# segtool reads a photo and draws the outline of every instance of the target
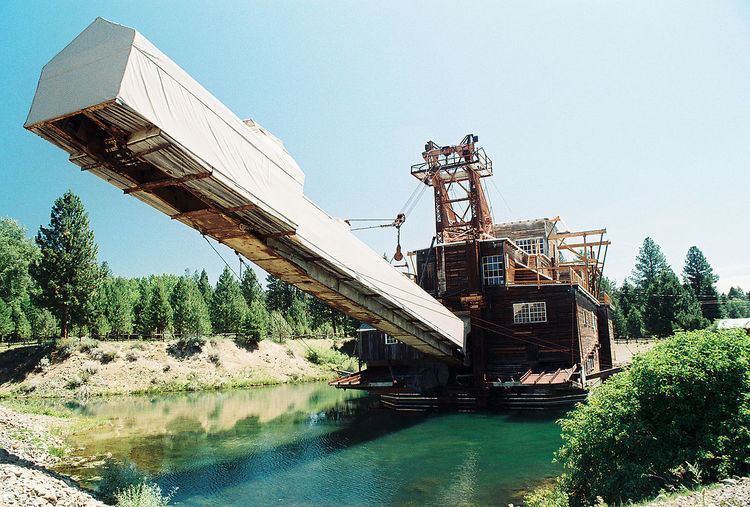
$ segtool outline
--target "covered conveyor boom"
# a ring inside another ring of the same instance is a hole
[[[243,122],[137,31],[98,18],[44,67],[25,127],[70,153],[70,161],[157,209],[236,250],[272,274],[433,357],[453,362],[459,358],[464,335],[462,321],[355,237],[345,223],[326,214],[303,194],[304,174],[279,140],[252,121]]]

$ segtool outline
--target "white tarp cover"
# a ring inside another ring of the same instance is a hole
[[[463,323],[456,316],[388,263],[351,233],[347,225],[329,216],[303,195],[304,174],[282,144],[259,129],[245,124],[225,106],[139,33],[133,29],[98,18],[44,67],[25,127],[29,127],[113,100],[125,105],[160,129],[211,167],[214,176],[230,182],[247,194],[251,202],[261,201],[288,223],[297,225],[293,240],[326,260],[333,263],[367,286],[400,306],[443,338],[459,346],[463,345]]]

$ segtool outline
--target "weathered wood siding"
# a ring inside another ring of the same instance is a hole
[[[587,373],[592,373],[600,370],[598,348],[598,304],[593,302],[590,298],[580,290],[576,290],[576,304],[577,330],[580,347],[580,360],[581,364],[585,364],[587,359],[591,359],[593,364],[587,366]]]
[[[515,367],[517,373],[522,373],[530,368],[549,369],[560,367],[569,367],[579,361],[574,319],[575,309],[575,289],[568,286],[505,286],[486,289],[485,294],[488,304],[482,311],[482,319],[503,326],[503,330],[483,330],[486,342],[486,370],[488,374],[508,375]],[[513,304],[540,302],[546,303],[547,322],[514,324]]]
[[[600,346],[599,353],[600,369],[610,369],[613,365],[614,358],[612,346],[614,339],[614,333],[612,315],[612,308],[608,305],[602,305],[598,307],[599,341]]]
[[[371,331],[364,331],[359,333],[360,359],[370,367],[376,366],[391,365],[412,364],[424,360],[426,356],[411,346],[398,342],[394,344],[385,344],[385,333],[374,330]]]

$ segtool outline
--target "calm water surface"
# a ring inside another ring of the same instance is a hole
[[[559,472],[551,457],[561,441],[555,420],[562,414],[469,414],[423,415],[401,414],[378,409],[371,399],[356,392],[335,390],[324,384],[306,384],[224,392],[173,395],[121,397],[92,401],[75,409],[82,413],[107,419],[106,426],[72,436],[72,445],[85,447],[81,455],[113,453],[113,458],[130,462],[157,481],[165,492],[177,487],[174,499],[182,505],[209,506],[244,505],[468,505],[508,504],[524,491]],[[96,468],[66,469],[95,485]]]

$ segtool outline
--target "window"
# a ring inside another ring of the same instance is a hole
[[[595,360],[592,354],[591,356],[587,357],[586,361],[585,362],[585,369],[586,373],[591,373],[594,371],[595,365]]]
[[[545,238],[541,237],[535,238],[525,238],[519,239],[515,241],[516,245],[528,254],[536,254],[538,249],[540,254],[547,254],[546,249]]]
[[[503,255],[490,255],[482,258],[482,275],[483,285],[488,286],[503,285]]]
[[[384,335],[386,345],[393,345],[399,343],[398,340],[387,334]]]
[[[546,306],[546,302],[534,302],[530,303],[519,303],[513,304],[514,322],[516,324],[547,322]]]

